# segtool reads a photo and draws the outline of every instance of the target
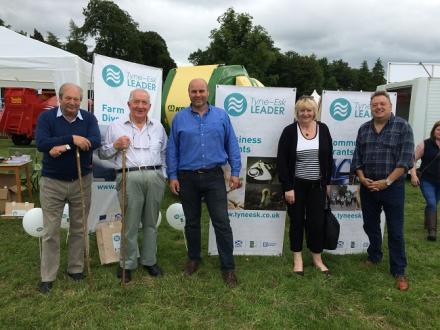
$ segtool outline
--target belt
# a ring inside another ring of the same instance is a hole
[[[162,165],[157,165],[153,166],[142,166],[127,168],[126,169],[127,172],[134,171],[152,170],[154,170],[161,169]],[[122,173],[123,169],[118,169],[117,171],[118,173]]]
[[[73,182],[79,179],[77,178],[75,179],[58,179],[61,181],[69,182]]]
[[[218,166],[208,169],[200,169],[193,171],[198,173],[201,174],[208,172],[214,171],[218,169],[219,167]]]

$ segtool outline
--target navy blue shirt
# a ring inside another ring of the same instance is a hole
[[[218,166],[222,166],[229,162],[232,176],[238,176],[241,168],[241,158],[240,151],[237,139],[228,115],[223,109],[210,105],[201,118],[199,113],[192,110],[190,106],[178,112],[175,116],[172,122],[171,132],[169,140],[166,159],[168,176],[170,180],[177,179],[177,174],[178,170],[189,170],[208,169]]]
[[[363,124],[359,129],[356,141],[356,145],[350,169],[354,172],[360,168],[363,172],[365,177],[374,180],[386,179],[396,168],[404,168],[405,172],[396,182],[403,183],[407,171],[414,166],[414,141],[413,132],[408,122],[391,114],[391,116],[385,125],[378,134],[375,128],[373,119]]]
[[[38,150],[44,153],[42,162],[43,166],[42,171],[42,176],[60,180],[67,179],[78,179],[78,173],[76,155],[76,150],[77,146],[73,144],[73,135],[78,135],[87,138],[91,143],[91,148],[86,152],[80,150],[81,174],[84,175],[91,173],[91,167],[92,151],[100,147],[101,140],[99,128],[96,117],[92,113],[79,109],[82,119],[78,116],[74,121],[70,122],[63,116],[57,116],[59,106],[41,113],[38,118],[35,135],[35,143]],[[48,153],[53,147],[68,144],[72,147],[55,159]]]

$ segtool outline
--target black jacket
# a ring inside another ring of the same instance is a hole
[[[295,175],[296,153],[298,137],[297,130],[298,122],[294,122],[294,123],[286,127],[281,135],[278,146],[277,161],[277,168],[280,182],[281,182],[284,191],[289,191],[293,189]],[[330,184],[333,166],[333,152],[332,139],[328,127],[323,123],[317,121],[319,133],[319,159],[321,180],[321,187],[325,189],[325,186]]]

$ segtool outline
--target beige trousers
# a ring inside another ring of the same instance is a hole
[[[40,199],[43,215],[43,234],[42,247],[41,274],[42,282],[53,282],[56,278],[60,262],[60,231],[61,221],[65,203],[69,204],[70,227],[69,232],[68,261],[67,272],[71,274],[83,272],[84,264],[84,240],[82,216],[82,205],[79,180],[71,182],[42,177],[40,181]],[[91,193],[92,173],[82,177],[85,203],[86,219],[87,220],[91,202]]]

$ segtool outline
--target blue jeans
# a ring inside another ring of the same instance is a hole
[[[180,188],[179,196],[181,200],[186,221],[185,226],[185,232],[187,243],[189,259],[197,263],[201,263],[201,228],[200,224],[201,218],[201,209],[202,197],[204,198],[214,228],[222,273],[235,270],[235,266],[233,254],[233,236],[228,213],[228,208],[225,181],[222,169],[219,167],[213,171],[202,173],[195,171],[178,171],[178,177]]]
[[[420,188],[425,199],[427,204],[426,209],[432,211],[436,212],[437,210],[437,204],[439,203],[440,199],[440,182],[433,181],[429,181],[422,178],[420,181]]]
[[[380,215],[383,207],[385,213],[388,236],[388,241],[390,264],[390,273],[394,276],[404,276],[407,265],[407,261],[405,251],[405,245],[403,232],[405,188],[404,184],[392,185],[381,191],[370,192],[364,185],[361,185],[360,192],[364,225],[364,230],[370,240],[370,244],[367,250],[368,254],[368,260],[373,263],[377,263],[381,261],[383,256],[382,249],[382,235],[380,225]]]

